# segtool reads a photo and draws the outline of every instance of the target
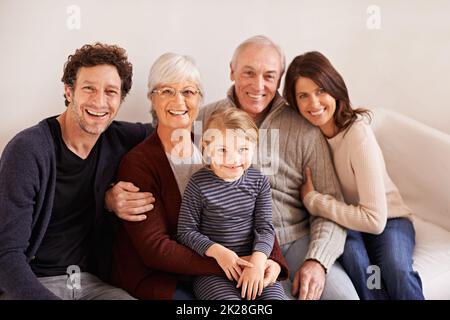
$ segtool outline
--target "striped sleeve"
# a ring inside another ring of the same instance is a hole
[[[209,238],[201,233],[199,229],[200,227],[202,211],[202,198],[200,190],[194,178],[192,176],[185,190],[182,200],[178,222],[177,237],[179,242],[195,251],[200,255],[204,256],[204,254],[209,247],[215,243],[209,239]]]
[[[262,176],[262,184],[261,189],[257,197],[255,204],[255,210],[254,214],[255,222],[255,226],[254,235],[255,233],[253,248],[254,251],[259,251],[263,253],[268,257],[270,256],[273,246],[275,238],[275,232],[274,227],[272,221],[272,205],[271,190],[269,182],[267,176]]]

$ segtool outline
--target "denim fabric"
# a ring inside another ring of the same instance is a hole
[[[422,285],[419,275],[412,267],[412,257],[415,244],[415,232],[412,222],[406,218],[394,218],[388,220],[384,231],[379,235],[358,232],[350,230],[348,231],[346,244],[343,254],[339,260],[349,276],[350,276],[361,299],[368,300],[384,300],[388,299],[399,300],[423,300]],[[379,282],[374,280],[379,270]]]

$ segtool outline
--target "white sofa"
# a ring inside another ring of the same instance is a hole
[[[426,299],[450,299],[450,136],[398,113],[385,109],[375,109],[374,113],[373,128],[383,153],[389,174],[399,189],[406,203],[414,213],[413,219],[416,232],[416,247],[414,253],[414,269],[418,271],[422,279],[424,292]]]

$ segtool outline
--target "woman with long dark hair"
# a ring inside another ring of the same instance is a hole
[[[349,229],[344,252],[340,260],[352,280],[361,299],[424,299],[420,277],[412,267],[412,257],[415,244],[415,232],[411,219],[411,211],[404,203],[398,190],[388,175],[382,153],[374,134],[366,120],[370,120],[372,114],[366,109],[353,109],[344,80],[325,56],[318,52],[308,52],[294,58],[287,71],[284,89],[284,95],[290,106],[298,110],[302,116],[313,125],[318,127],[327,139],[344,197],[344,202],[325,194],[321,194],[314,190],[312,172],[305,167],[305,181],[300,190],[302,201],[311,214],[329,219]],[[380,281],[373,277],[373,270],[379,271]]]

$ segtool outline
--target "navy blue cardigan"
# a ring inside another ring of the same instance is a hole
[[[6,146],[0,160],[0,292],[7,293],[8,298],[17,299],[56,299],[57,297],[42,285],[34,274],[29,265],[41,243],[50,219],[54,198],[56,179],[55,149],[49,126],[45,119],[38,124],[19,133]],[[122,156],[146,137],[152,131],[151,126],[114,121],[104,133],[99,137],[99,156],[94,186],[96,210],[95,235],[95,248],[93,248],[94,272],[103,279],[107,278],[111,263],[111,257],[113,233],[112,227],[116,218],[113,214],[104,211],[104,194],[109,184],[114,181],[115,175]]]

